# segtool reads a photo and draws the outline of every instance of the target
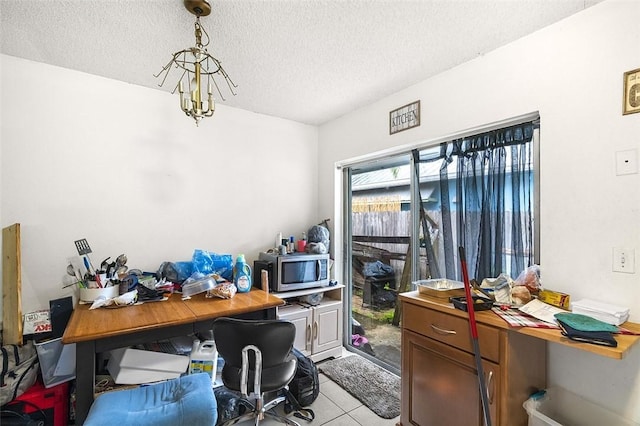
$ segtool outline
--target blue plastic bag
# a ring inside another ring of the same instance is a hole
[[[233,259],[231,254],[218,254],[198,249],[194,250],[192,259],[193,269],[192,273],[201,273],[205,275],[216,273],[228,280],[232,280],[232,273]]]

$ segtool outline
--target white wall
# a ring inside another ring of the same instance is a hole
[[[628,306],[632,309],[631,320],[640,323],[640,174],[615,176],[615,151],[640,148],[640,114],[622,116],[622,73],[640,66],[640,2],[609,0],[509,45],[320,127],[320,147],[319,182],[334,182],[335,162],[402,145],[417,143],[538,110],[541,117],[541,263],[543,284],[549,288],[570,293],[573,300],[588,297]],[[617,361],[549,343],[549,384],[562,386],[640,422],[640,344],[633,347],[625,359]],[[392,136],[388,134],[388,112],[419,98],[421,102],[421,126]],[[636,274],[612,273],[612,247],[635,248]],[[321,216],[333,217],[334,184],[319,186],[319,205]]]
[[[317,128],[229,107],[219,104],[213,117],[203,120],[199,128],[179,110],[177,95],[2,55],[1,144],[1,220],[4,227],[16,222],[21,223],[23,312],[49,307],[48,300],[70,294],[73,288],[61,289],[66,273],[67,258],[77,254],[73,241],[86,237],[91,247],[93,264],[126,252],[131,267],[155,272],[163,261],[190,260],[195,248],[235,255],[243,252],[252,264],[259,251],[271,248],[277,232],[297,236],[319,221],[317,214]]]

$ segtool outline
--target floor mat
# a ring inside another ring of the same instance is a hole
[[[379,416],[386,419],[391,419],[400,415],[400,378],[366,359],[357,355],[353,355],[324,362],[318,364],[319,370],[360,401]]]

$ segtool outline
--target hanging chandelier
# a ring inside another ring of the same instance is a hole
[[[200,17],[209,15],[211,11],[209,3],[204,0],[184,0],[184,7],[197,17],[194,26],[195,46],[174,53],[172,58],[155,77],[163,76],[162,81],[159,86],[163,86],[171,70],[176,69],[181,70],[181,76],[173,89],[172,94],[178,90],[180,98],[180,108],[188,116],[194,119],[197,126],[202,118],[212,116],[215,110],[215,103],[213,97],[213,86],[224,102],[225,99],[214,77],[223,78],[232,94],[236,95],[235,90],[236,86],[222,66],[220,61],[208,53],[209,35],[200,23]],[[206,44],[202,42],[203,33],[206,38]],[[203,102],[205,95],[207,100]]]

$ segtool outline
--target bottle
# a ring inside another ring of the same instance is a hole
[[[190,357],[189,374],[195,374],[205,372],[211,377],[212,383],[216,380],[217,361],[217,352],[215,342],[214,340],[206,340],[204,341],[194,340]]]
[[[304,232],[302,232],[302,239],[298,240],[297,245],[297,251],[300,252],[305,252],[306,246],[306,233]]]
[[[276,241],[275,246],[277,249],[282,243],[282,232],[279,232],[276,237]]]
[[[251,270],[250,266],[246,264],[244,254],[239,254],[237,257],[236,262],[233,268],[233,276],[234,284],[236,285],[237,291],[242,293],[250,291],[251,287]]]
[[[294,242],[294,236],[290,236],[290,238],[288,244],[288,253],[292,253],[295,251]]]

